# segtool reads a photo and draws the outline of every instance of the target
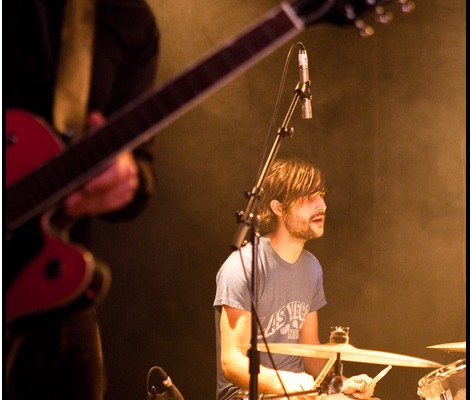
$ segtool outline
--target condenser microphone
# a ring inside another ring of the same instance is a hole
[[[180,392],[172,382],[170,378],[167,374],[162,368],[158,367],[152,367],[148,375],[148,380],[151,372],[155,372],[156,376],[156,386],[152,385],[150,389],[148,381],[148,400],[185,400]]]
[[[298,54],[299,71],[300,79],[300,87],[306,86],[301,99],[302,103],[302,119],[312,119],[312,113],[311,96],[309,75],[308,64],[308,60],[307,53],[304,47],[301,47]]]

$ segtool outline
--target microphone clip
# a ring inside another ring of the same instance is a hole
[[[299,96],[301,99],[305,99],[305,98],[310,100],[312,99],[311,90],[311,82],[312,81],[308,80],[304,82],[300,81],[297,85],[295,89],[295,91]]]

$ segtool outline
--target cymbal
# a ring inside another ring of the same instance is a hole
[[[349,361],[373,364],[378,364],[411,367],[422,368],[440,368],[442,365],[432,361],[399,354],[378,351],[359,349],[349,344],[341,343],[342,344],[330,343],[316,345],[293,343],[269,343],[269,349],[271,353],[298,356],[318,358],[333,358],[340,354],[341,361]],[[266,346],[260,343],[258,351],[267,351]],[[250,345],[244,345],[240,347],[244,350],[250,349]]]
[[[465,353],[466,351],[466,343],[465,341],[463,342],[445,343],[426,347],[428,348],[445,351],[452,352],[458,352]]]

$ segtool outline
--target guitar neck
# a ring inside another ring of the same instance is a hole
[[[289,5],[284,3],[262,17],[261,20],[190,68],[149,94],[144,95],[110,117],[106,125],[47,162],[39,168],[8,188],[5,197],[5,207],[7,218],[7,228],[13,230],[32,218],[37,216],[58,202],[103,168],[121,151],[134,148],[153,136],[160,130],[219,87],[254,64],[293,37],[304,28],[304,24]]]

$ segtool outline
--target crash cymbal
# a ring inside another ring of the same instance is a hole
[[[445,343],[426,347],[428,348],[450,352],[458,352],[465,353],[466,351],[466,343],[465,341],[463,342]]]
[[[438,368],[443,365],[431,361],[399,354],[377,351],[360,349],[345,343],[338,344],[334,343],[329,343],[317,345],[304,344],[292,343],[294,344],[276,343],[269,343],[269,349],[271,353],[318,358],[331,358],[336,357],[339,353],[341,361],[349,361],[373,364],[377,364],[423,368]],[[259,344],[259,351],[267,351],[265,345]],[[240,346],[244,350],[250,349],[250,345]]]

